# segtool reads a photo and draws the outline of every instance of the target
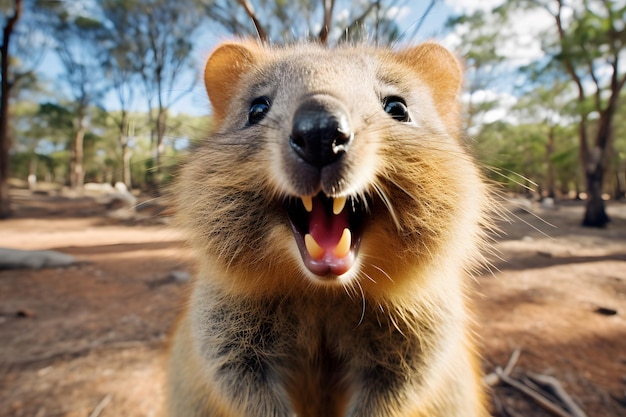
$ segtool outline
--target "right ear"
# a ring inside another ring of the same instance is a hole
[[[414,47],[401,51],[397,55],[400,60],[417,74],[424,81],[429,85],[435,105],[443,120],[451,127],[457,128],[461,122],[459,115],[459,96],[462,86],[462,67],[457,58],[449,51],[441,45],[431,42],[426,42]]]
[[[209,58],[205,67],[204,76],[205,85],[213,110],[213,116],[218,125],[221,123],[226,115],[228,104],[234,95],[238,88],[242,75],[251,70],[257,60],[256,56],[258,52],[254,45],[238,43],[224,43],[216,48]]]

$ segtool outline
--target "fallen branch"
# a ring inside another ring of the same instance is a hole
[[[536,383],[540,385],[547,386],[554,395],[558,398],[573,417],[587,417],[583,410],[579,407],[564,389],[561,384],[556,378],[549,376],[540,374],[528,373],[528,377]]]
[[[555,378],[550,376],[539,374],[529,373],[525,382],[518,381],[510,376],[518,361],[522,351],[518,347],[512,353],[507,364],[504,369],[499,366],[496,367],[493,372],[485,376],[483,380],[485,384],[491,387],[503,383],[512,387],[531,398],[543,408],[553,414],[559,417],[587,417],[583,411],[565,391],[559,381]]]
[[[528,375],[524,375],[517,380],[522,383],[531,389],[542,394],[546,399],[555,404],[562,405],[559,401],[557,397],[548,392],[534,381],[527,376]]]
[[[548,411],[559,417],[574,417],[555,404],[551,402],[538,392],[528,387],[522,383],[504,374],[503,370],[499,367],[496,367],[495,372],[497,374],[501,381],[530,397],[541,406]]]

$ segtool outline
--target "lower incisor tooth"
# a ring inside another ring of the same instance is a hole
[[[315,260],[319,260],[325,255],[325,251],[315,240],[311,234],[307,234],[304,236],[305,246],[310,256]]]
[[[337,245],[333,251],[333,254],[338,258],[343,258],[347,256],[350,252],[351,240],[351,233],[349,229],[345,228],[339,241]]]

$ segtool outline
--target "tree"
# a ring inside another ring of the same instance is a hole
[[[329,44],[345,41],[363,40],[368,37],[376,43],[390,43],[399,38],[401,34],[389,11],[406,3],[398,0],[354,1],[339,17],[336,12],[341,3],[334,0],[324,0],[318,1],[304,0],[289,2],[282,0],[236,0],[238,7],[234,7],[231,0],[200,0],[206,9],[207,15],[231,33],[239,35],[256,37],[264,42],[287,42],[297,39],[315,40],[323,44]],[[431,9],[436,0],[432,0],[427,10]]]
[[[10,203],[8,179],[9,177],[9,151],[10,147],[9,124],[9,109],[11,92],[17,80],[9,78],[10,50],[11,39],[17,23],[21,16],[23,4],[22,0],[14,0],[12,13],[8,17],[4,23],[3,30],[2,44],[0,46],[1,71],[0,104],[0,218],[7,218],[10,214]]]
[[[70,186],[74,189],[82,189],[85,175],[83,163],[84,155],[84,140],[87,129],[89,106],[95,102],[104,91],[101,63],[93,52],[102,35],[103,25],[96,17],[95,10],[82,9],[70,11],[64,3],[48,2],[40,0],[40,6],[46,10],[52,27],[55,44],[55,50],[65,70],[64,79],[74,102],[75,110],[75,132],[71,148],[70,169]]]
[[[614,154],[613,160],[614,164],[614,195],[615,199],[623,199],[626,195],[626,106],[623,105],[618,108],[618,113],[616,117],[616,125],[614,131],[614,142],[613,140]],[[626,91],[622,93],[620,102],[623,103],[626,98]]]
[[[507,38],[503,28],[509,23],[505,8],[499,8],[490,13],[479,10],[473,13],[450,17],[446,23],[446,28],[455,30],[456,39],[453,46],[458,54],[463,57],[465,68],[464,103],[465,107],[464,116],[464,127],[467,132],[476,137],[480,135],[481,125],[485,122],[484,117],[487,113],[501,104],[496,96],[485,94],[490,89],[498,89],[498,83],[505,83],[508,78],[504,73],[502,65],[506,58],[500,54],[499,47]]]
[[[133,125],[129,117],[129,109],[135,99],[135,86],[139,78],[138,67],[136,63],[138,52],[137,45],[129,35],[128,27],[129,15],[133,11],[131,3],[112,0],[106,0],[101,3],[102,12],[107,22],[107,32],[102,44],[102,65],[108,78],[112,84],[119,107],[119,111],[110,111],[109,115],[115,122],[118,132],[118,142],[121,155],[122,180],[130,190],[132,186],[130,163],[132,152],[130,145],[130,139],[132,135]]]
[[[132,71],[132,64],[127,53],[118,47],[109,50],[107,62],[102,64],[113,83],[113,87],[120,107],[119,112],[109,112],[109,116],[113,118],[116,124],[118,132],[118,142],[121,153],[121,158],[122,180],[130,190],[132,183],[130,171],[130,162],[132,155],[132,151],[129,147],[133,129],[132,124],[129,118],[129,105],[132,103],[134,95],[134,81],[135,75]]]
[[[543,146],[545,151],[544,158],[545,167],[544,174],[545,180],[541,187],[548,198],[556,198],[556,172],[553,158],[557,149],[557,137],[562,125],[568,125],[574,117],[565,113],[567,106],[566,101],[570,96],[569,86],[558,73],[543,72],[538,78],[543,78],[543,82],[535,84],[535,88],[528,91],[518,101],[513,110],[520,119],[527,123],[537,125],[544,142]],[[527,67],[526,71],[531,70]]]
[[[192,77],[189,81],[189,86],[179,88],[184,70],[188,69],[192,61],[193,33],[199,26],[203,16],[198,10],[196,0],[181,0],[174,2],[167,0],[111,0],[104,3],[109,7],[119,7],[125,10],[125,20],[123,28],[129,41],[137,53],[135,57],[136,70],[142,80],[149,107],[148,116],[152,127],[151,132],[153,153],[154,179],[154,186],[158,186],[161,180],[161,156],[164,151],[164,141],[167,123],[168,108],[191,90],[196,78]],[[156,100],[155,116],[153,113],[154,100]]]
[[[612,140],[612,132],[620,94],[626,83],[626,72],[622,60],[626,51],[626,30],[623,23],[626,15],[626,3],[603,0],[571,1],[561,0],[533,0],[528,2],[531,6],[544,8],[553,18],[556,31],[556,41],[544,44],[544,48],[554,61],[560,64],[564,71],[569,75],[577,93],[576,100],[579,111],[578,131],[580,164],[584,174],[588,197],[582,226],[597,227],[604,227],[610,220],[606,213],[604,201],[602,197],[605,175],[609,159]],[[590,120],[597,116],[597,125],[595,131],[590,131]]]
[[[13,176],[19,170],[29,176],[29,185],[34,186],[38,175],[42,170],[38,168],[38,160],[43,158],[50,163],[49,154],[60,147],[65,148],[67,144],[67,138],[71,137],[74,129],[74,114],[65,107],[57,103],[48,102],[40,103],[21,101],[15,107],[15,111],[13,116],[16,139],[16,145],[15,150],[22,153],[28,160],[27,172],[23,167],[12,165]],[[48,179],[52,178],[53,172],[43,172]]]

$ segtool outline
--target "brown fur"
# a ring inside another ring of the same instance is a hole
[[[486,191],[477,169],[459,141],[458,95],[461,83],[461,69],[455,57],[433,42],[400,51],[364,47],[340,47],[328,50],[312,44],[269,49],[253,43],[225,43],[209,59],[204,76],[216,123],[213,133],[191,155],[176,186],[178,217],[200,262],[188,305],[175,331],[170,360],[168,394],[171,417],[234,416],[342,416],[487,417],[466,302],[467,272],[476,262],[481,241],[481,223],[485,223]],[[368,212],[357,262],[347,274],[329,279],[316,278],[304,267],[283,208],[284,199],[301,197],[302,189],[295,179],[298,175],[287,145],[293,111],[311,92],[332,95],[348,109],[355,137],[338,173],[319,186],[330,197],[349,195],[367,202]],[[383,112],[380,98],[391,94],[405,98],[413,123],[401,124]],[[274,95],[268,116],[256,126],[245,125],[252,99],[269,94]]]

